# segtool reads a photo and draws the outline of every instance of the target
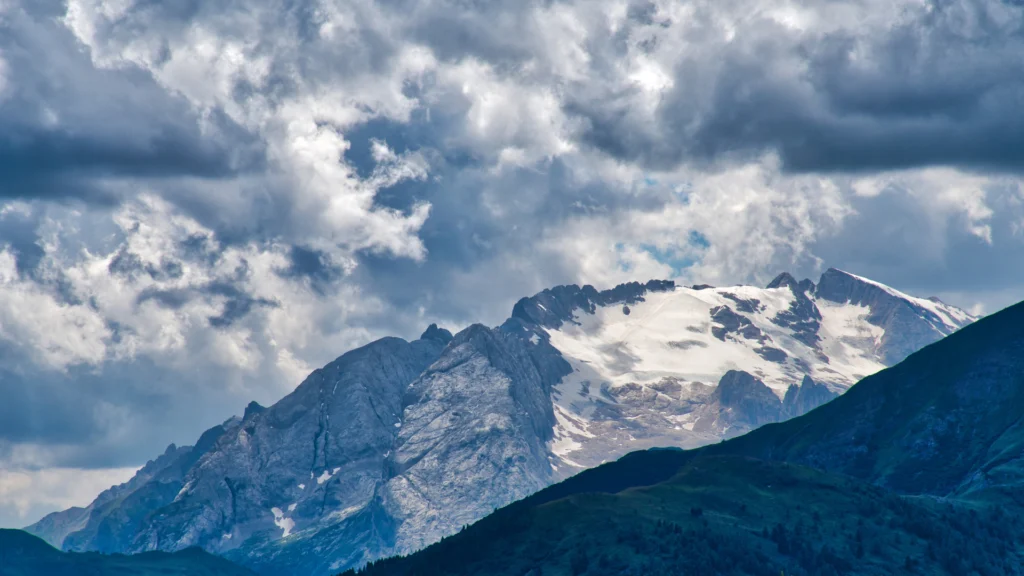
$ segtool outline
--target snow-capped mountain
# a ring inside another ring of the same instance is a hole
[[[677,287],[669,283],[650,282],[646,286],[626,285],[605,293],[562,286],[518,303],[514,314],[541,326],[553,345],[574,369],[556,385],[553,397],[558,424],[551,452],[569,467],[590,467],[642,447],[665,445],[694,447],[744,433],[761,424],[802,414],[870,374],[898,362],[911,353],[973,321],[968,313],[935,300],[914,298],[883,285],[831,268],[816,285],[782,273],[764,289],[747,286],[716,288],[707,286]],[[719,382],[729,371],[741,371],[753,376],[740,382],[734,378]],[[722,396],[737,386],[740,392]],[[732,405],[741,400],[747,407]]]
[[[27,529],[66,549],[128,552],[181,549],[195,544],[268,574],[328,574],[384,556],[417,550],[503,506],[580,470],[648,446],[695,447],[807,412],[847,389],[851,384],[973,321],[969,314],[935,300],[914,298],[877,283],[837,270],[828,270],[816,284],[783,273],[767,287],[680,287],[669,281],[625,284],[603,292],[588,286],[559,286],[517,302],[509,319],[497,329],[474,325],[454,335],[433,325],[415,342],[388,337],[347,353],[311,375],[285,398],[267,409],[252,404],[245,414],[207,432],[196,447],[174,448],[145,467],[133,481],[104,493],[90,507],[53,514]]]

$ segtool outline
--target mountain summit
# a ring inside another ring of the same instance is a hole
[[[105,492],[92,505],[51,515],[27,529],[66,550],[111,552],[174,551],[197,545],[267,574],[326,575],[385,556],[416,551],[501,507],[580,471],[635,450],[656,446],[697,447],[739,435],[755,427],[797,416],[846,391],[852,384],[974,321],[968,313],[938,301],[916,298],[846,272],[829,269],[817,283],[782,274],[766,287],[682,287],[669,280],[625,284],[602,292],[590,286],[558,286],[517,302],[509,319],[496,329],[474,324],[456,334],[432,325],[414,342],[388,337],[347,353],[313,373],[290,394],[269,408],[250,404],[242,418],[233,418],[205,433],[195,447],[174,447],[142,469],[133,481]]]

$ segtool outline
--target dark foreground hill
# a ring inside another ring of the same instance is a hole
[[[367,567],[366,576],[457,574],[609,575],[618,574],[944,574],[983,575],[1022,574],[1024,474],[1024,302],[990,316],[913,355],[895,367],[866,378],[837,400],[792,421],[769,425],[734,440],[692,451],[658,450],[631,454],[616,462],[586,472],[499,511],[453,537],[410,557],[382,561]]]
[[[409,557],[379,561],[360,573],[368,576],[486,575],[490,576],[621,575],[707,575],[728,574],[757,576],[863,574],[1017,574],[1021,565],[1018,549],[1022,525],[1019,517],[1005,514],[1001,508],[975,509],[928,499],[900,497],[887,490],[846,477],[824,473],[806,467],[735,456],[711,456],[692,459],[670,479],[651,486],[632,488],[616,493],[583,493],[533,506],[509,507],[496,513],[460,533]]]
[[[67,553],[59,551],[40,539],[26,532],[18,530],[0,530],[0,576],[254,576],[250,571],[196,548],[192,548],[174,553],[152,552],[131,556],[117,554],[107,555],[96,553]]]

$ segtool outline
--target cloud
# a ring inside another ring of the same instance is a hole
[[[24,526],[44,513],[54,509],[64,509],[74,506],[87,506],[99,492],[126,481],[136,472],[135,468],[102,470],[78,469],[53,469],[32,471],[20,470],[0,470],[0,526]]]
[[[805,277],[837,265],[917,293],[993,310],[1021,296],[1024,253],[1024,195],[1021,191],[1017,59],[1022,6],[987,0],[943,2],[848,0],[823,4],[774,1],[417,3],[408,1],[290,2],[43,0],[0,4],[0,306],[0,466],[33,475],[51,469],[119,470],[139,465],[170,442],[186,444],[254,399],[273,403],[314,369],[353,347],[387,334],[415,337],[432,321],[456,329],[471,322],[500,323],[516,299],[555,284],[675,278],[685,283],[765,283],[783,268]],[[61,503],[40,497],[32,510]]]
[[[1022,117],[1015,103],[1023,86],[1012,70],[1020,45],[1021,5],[996,1],[896,2],[859,1],[819,3],[751,2],[657,2],[644,5],[641,18],[609,16],[604,37],[587,36],[606,50],[592,50],[587,72],[593,80],[569,92],[566,108],[583,123],[582,141],[616,157],[663,169],[683,163],[719,164],[724,160],[746,161],[770,152],[778,155],[786,171],[867,171],[939,165],[1021,172],[1020,140]]]
[[[83,197],[95,201],[112,201],[115,192],[102,186],[106,180],[131,181],[146,178],[159,179],[186,176],[210,179],[225,178],[260,167],[260,145],[253,136],[218,112],[201,119],[184,99],[169,93],[144,74],[96,70],[68,30],[49,19],[59,16],[52,2],[43,2],[27,8],[16,5],[4,8],[0,22],[0,58],[4,80],[0,94],[0,170],[5,175],[0,183],[0,197],[34,198],[45,197]]]

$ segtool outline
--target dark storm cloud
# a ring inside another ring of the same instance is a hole
[[[322,251],[297,245],[291,247],[288,254],[289,262],[288,266],[277,271],[280,276],[285,278],[302,280],[308,282],[311,289],[321,296],[328,294],[331,290],[345,275],[345,271],[339,266],[332,263],[328,254]]]
[[[817,242],[813,249],[828,265],[847,269],[918,295],[927,296],[948,292],[974,294],[977,301],[987,303],[986,312],[990,313],[1011,302],[1000,295],[1001,300],[988,305],[988,293],[1005,294],[1014,302],[1024,298],[1024,266],[1016,265],[1024,262],[1024,239],[1013,218],[1020,218],[1019,211],[993,193],[991,202],[994,214],[988,223],[992,233],[991,244],[968,231],[967,223],[957,216],[947,220],[921,210],[919,202],[903,194],[884,193],[874,197],[854,198],[852,205],[857,211],[836,234]]]
[[[701,24],[709,31],[695,43],[699,54],[681,60],[672,72],[674,88],[664,96],[657,110],[657,125],[639,124],[629,108],[634,100],[622,96],[635,88],[610,86],[569,99],[565,110],[586,122],[583,138],[593,146],[615,156],[663,168],[686,162],[751,161],[767,151],[776,151],[789,171],[859,171],[941,165],[1020,172],[1024,167],[1024,79],[1019,58],[1024,46],[1020,31],[1020,7],[987,0],[955,2],[930,2],[925,8],[908,10],[909,17],[890,26],[822,33],[797,32],[757,14],[736,22],[735,38],[726,41],[710,17]],[[992,14],[1006,13],[1001,21]]]
[[[187,288],[164,289],[158,288],[147,288],[140,292],[136,299],[136,306],[151,301],[163,307],[174,310],[180,309],[190,302],[197,299],[207,299],[212,296],[224,298],[222,313],[208,318],[209,324],[217,329],[229,327],[246,316],[257,307],[279,307],[280,303],[270,299],[257,297],[247,293],[237,285],[229,282],[213,282],[205,285]]]
[[[179,177],[224,178],[261,167],[260,146],[254,137],[215,110],[206,116],[206,134],[202,134],[197,115],[184,100],[159,87],[147,73],[129,68],[116,70],[99,70],[93,67],[88,54],[59,22],[59,8],[48,1],[30,6],[31,14],[14,8],[0,23],[0,52],[4,61],[5,88],[0,103],[0,197],[41,198],[79,197],[92,201],[113,202],[112,192],[103,185],[106,180],[131,179],[138,181]]]
[[[40,461],[45,465],[82,468],[100,468],[133,465],[152,458],[169,442],[190,443],[196,439],[192,432],[224,419],[231,413],[240,412],[247,399],[207,385],[219,378],[229,377],[226,373],[215,375],[209,373],[175,374],[142,358],[129,362],[110,362],[97,366],[71,367],[66,373],[33,370],[29,373],[5,369],[0,372],[0,394],[6,400],[0,404],[0,462],[10,458],[12,447],[27,444],[41,448]],[[119,436],[130,429],[134,440],[126,444]],[[8,354],[11,350],[0,350],[0,359]],[[4,362],[14,366],[18,362]]]

